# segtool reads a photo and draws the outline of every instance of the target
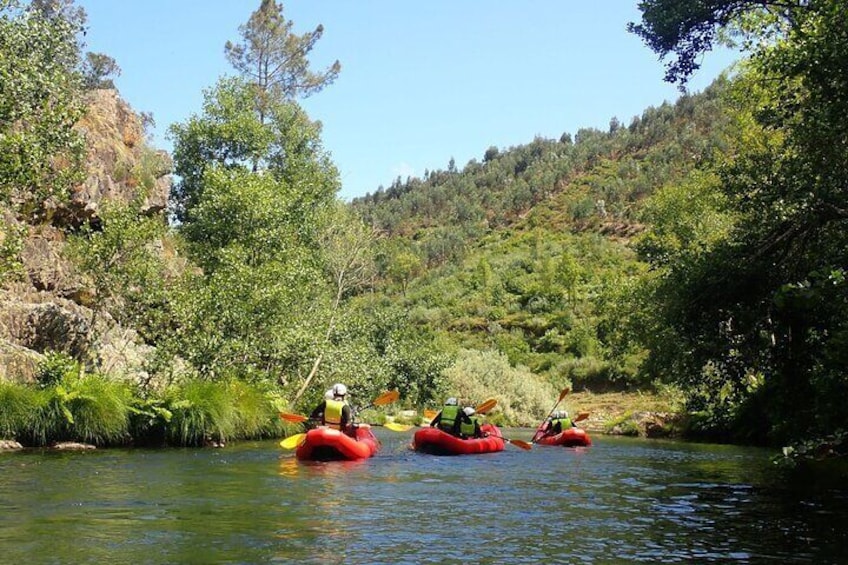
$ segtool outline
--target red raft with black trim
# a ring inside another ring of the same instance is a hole
[[[498,428],[491,424],[482,424],[481,431],[486,437],[464,439],[452,435],[434,427],[428,427],[420,429],[415,433],[412,447],[417,451],[437,455],[456,455],[498,452],[504,450],[505,443]]]
[[[592,442],[590,437],[584,429],[577,427],[571,427],[557,434],[549,435],[545,435],[533,442],[541,445],[563,446],[568,447],[591,446]]]
[[[372,431],[370,426],[366,424],[360,424],[355,428],[356,438],[352,437],[337,430],[324,426],[320,426],[308,431],[304,440],[298,447],[296,451],[296,457],[301,460],[329,461],[338,460],[353,460],[369,458],[375,454],[380,448],[381,444]]]

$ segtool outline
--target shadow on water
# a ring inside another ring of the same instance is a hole
[[[0,454],[0,555],[9,563],[435,563],[472,560],[484,563],[548,563],[715,562],[848,563],[848,489],[821,469],[781,470],[770,462],[771,452],[749,448],[597,436],[591,448],[536,447],[528,452],[509,445],[501,453],[453,457],[426,456],[409,450],[410,434],[377,430],[384,447],[373,459],[356,462],[301,463],[274,442],[246,442],[218,450],[110,450],[76,453],[29,452]],[[528,440],[532,430],[507,430],[509,437]]]

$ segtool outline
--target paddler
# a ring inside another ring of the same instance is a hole
[[[311,412],[310,419],[330,428],[342,431],[348,435],[355,437],[355,432],[352,422],[352,413],[351,408],[347,401],[347,386],[341,383],[337,383],[329,390],[325,394],[325,399]],[[326,397],[331,392],[331,398]]]
[[[445,432],[458,437],[462,437],[462,426],[465,425],[467,431],[469,424],[474,429],[474,423],[465,411],[461,410],[455,397],[451,397],[446,400],[442,409],[433,419],[430,424],[431,427],[436,427]]]

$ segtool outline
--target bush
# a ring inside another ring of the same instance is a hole
[[[82,369],[81,364],[66,353],[48,351],[37,367],[36,380],[41,388],[47,388],[56,385],[67,378],[79,377],[82,373]]]
[[[75,369],[70,371],[57,382],[47,385],[56,376],[52,371],[61,369],[62,363],[52,365],[49,371],[42,373],[42,389],[30,389],[32,404],[31,412],[19,433],[26,443],[43,446],[60,441],[77,441],[101,445],[121,444],[129,441],[129,418],[132,402],[132,395],[128,386],[99,375],[77,375]]]
[[[98,445],[105,445],[127,443],[129,439],[129,418],[132,395],[129,387],[123,383],[112,380],[100,375],[87,375],[77,379],[70,380],[68,397],[61,399],[61,392],[57,386],[55,401],[65,401],[72,417],[69,428],[69,439],[77,440]]]
[[[18,439],[26,431],[28,423],[38,404],[37,393],[31,388],[23,385],[5,382],[0,382],[0,420],[0,439]]]
[[[557,396],[551,386],[523,367],[513,368],[505,355],[491,350],[483,351],[461,350],[453,365],[444,371],[446,382],[446,394],[457,397],[470,404],[477,404],[489,398],[498,399],[498,404],[494,411],[501,416],[497,421],[501,423],[526,426],[536,425],[548,411],[551,400]]]
[[[173,415],[167,429],[166,435],[169,442],[177,445],[190,446],[199,446],[211,440],[222,442],[233,436],[236,429],[237,414],[229,397],[227,387],[218,383],[195,380],[172,387],[166,394],[167,403]]]

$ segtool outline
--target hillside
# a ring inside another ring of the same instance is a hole
[[[489,147],[481,162],[471,161],[464,168],[430,172],[423,179],[411,178],[352,202],[353,208],[386,236],[382,246],[382,292],[408,310],[410,323],[435,338],[443,350],[477,349],[494,350],[506,356],[513,366],[524,366],[556,388],[569,385],[594,391],[652,386],[639,371],[645,352],[618,342],[612,328],[619,296],[648,266],[638,258],[633,245],[646,226],[641,205],[660,188],[677,183],[727,148],[730,122],[722,96],[728,84],[721,79],[703,93],[683,96],[674,103],[648,109],[625,126],[613,119],[608,131],[584,129],[556,140],[540,139],[504,150]]]

